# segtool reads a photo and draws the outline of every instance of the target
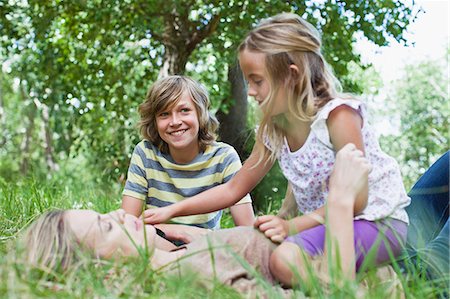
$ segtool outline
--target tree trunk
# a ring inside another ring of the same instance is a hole
[[[179,8],[174,8],[170,14],[164,14],[164,30],[162,36],[154,35],[154,38],[160,41],[164,45],[165,51],[163,59],[164,61],[159,73],[158,78],[162,78],[171,75],[182,75],[185,71],[186,64],[191,54],[201,42],[215,31],[220,21],[220,14],[215,15],[211,15],[209,22],[200,27],[196,24],[189,20],[190,9],[179,10]],[[197,28],[194,30],[191,28]]]
[[[52,144],[52,136],[49,121],[49,109],[47,105],[43,104],[42,105],[42,118],[43,122],[42,127],[42,134],[45,147],[45,158],[48,170],[51,172],[53,172],[59,169],[59,168],[55,161],[54,156],[54,152]]]
[[[248,105],[246,89],[243,76],[238,64],[229,67],[228,76],[231,85],[231,91],[232,103],[227,114],[221,111],[218,112],[217,116],[220,122],[219,133],[221,140],[232,145],[237,151],[242,160],[246,159],[245,146],[246,142],[250,133],[247,129],[247,115]]]
[[[182,51],[171,45],[165,44],[164,62],[159,72],[158,78],[162,78],[166,77],[170,75],[183,75],[185,71],[187,61],[191,52],[187,53],[184,51]]]
[[[6,132],[6,122],[4,109],[3,96],[3,80],[1,72],[0,73],[0,132]],[[0,142],[0,147],[3,147],[6,143],[6,135],[7,134],[3,133]]]
[[[22,159],[20,163],[20,171],[22,175],[26,176],[29,170],[30,162],[30,155],[31,157],[30,146],[35,126],[35,119],[37,107],[28,97],[24,87],[21,81],[20,86],[20,91],[22,99],[24,103],[29,102],[29,103],[25,109],[27,122],[25,131],[25,135],[22,141],[20,148],[22,156]]]

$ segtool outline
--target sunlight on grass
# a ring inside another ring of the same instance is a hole
[[[55,208],[68,209],[91,209],[101,212],[106,212],[116,209],[120,206],[120,186],[71,181],[67,183],[62,179],[55,178],[45,181],[38,181],[32,179],[9,183],[0,180],[0,236],[0,293],[2,298],[44,298],[49,297],[84,298],[160,298],[242,298],[241,294],[227,286],[217,283],[206,286],[201,278],[194,274],[183,277],[170,276],[164,271],[153,272],[146,257],[122,259],[111,261],[97,260],[87,255],[65,274],[44,274],[31,268],[21,259],[15,243],[22,230],[36,217],[44,212]],[[315,275],[315,270],[311,268],[308,272],[310,276],[308,289],[305,284],[295,290],[295,298],[309,296],[313,298],[356,298],[361,296],[361,291],[357,284],[350,282],[343,283],[339,280],[324,287]],[[397,275],[407,297],[418,298],[435,298],[444,290],[447,280],[430,282],[419,271],[410,265],[406,273]],[[387,298],[388,287],[380,278],[369,273],[358,280],[365,280],[370,290],[364,294],[364,298]],[[271,292],[271,286],[240,257],[236,256],[237,260],[256,277],[261,289],[265,289],[270,298],[277,298],[281,295]],[[233,227],[233,222],[229,213],[224,213],[222,227]],[[277,212],[268,207],[269,214]],[[395,271],[400,272],[398,265],[394,265]]]

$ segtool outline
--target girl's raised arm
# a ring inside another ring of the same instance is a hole
[[[226,208],[231,206],[237,202],[253,189],[270,169],[274,163],[257,163],[259,159],[259,155],[254,148],[250,156],[245,162],[241,169],[237,172],[233,178],[226,183],[222,184],[182,201],[163,208],[151,209],[146,210],[143,214],[144,222],[148,224],[154,224],[163,223],[174,217],[208,213]]]
[[[364,144],[361,130],[363,125],[363,121],[360,114],[352,108],[343,104],[331,111],[327,121],[331,142],[336,152],[342,149],[346,144],[350,143],[354,144],[356,148],[365,154]],[[354,214],[356,215],[362,212],[367,205],[368,197],[368,181],[366,181],[365,187],[360,190],[360,192],[356,198],[354,209]]]

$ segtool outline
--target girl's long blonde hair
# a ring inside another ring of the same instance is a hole
[[[80,252],[80,248],[72,231],[65,221],[65,210],[53,210],[45,213],[32,222],[26,231],[23,237],[21,246],[25,253],[25,262],[30,265],[46,272],[58,272],[68,270],[72,264],[78,260],[78,256]]]
[[[337,96],[340,85],[321,53],[321,38],[319,33],[312,25],[294,13],[283,13],[262,21],[256,28],[251,31],[239,46],[239,53],[245,50],[265,54],[265,68],[268,76],[270,87],[270,93],[263,103],[262,108],[263,113],[258,132],[256,137],[257,141],[255,146],[260,158],[258,162],[274,162],[282,145],[285,132],[283,127],[286,122],[283,116],[273,117],[269,113],[273,107],[275,98],[280,88],[285,88],[287,97],[289,112],[295,119],[306,122],[311,122],[318,110],[329,101]],[[295,65],[299,71],[294,73],[291,69],[290,65]],[[266,146],[269,142],[270,148]]]

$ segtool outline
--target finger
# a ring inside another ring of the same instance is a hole
[[[364,153],[360,150],[359,149],[355,149],[353,152],[356,157],[363,157],[364,155]]]
[[[272,228],[269,229],[264,232],[264,235],[268,238],[270,238],[276,235],[278,235],[278,233],[276,229]]]
[[[281,243],[285,240],[284,239],[281,235],[276,235],[270,238],[274,243]]]
[[[160,224],[157,222],[155,222],[152,216],[144,218],[143,217],[143,222],[146,224]]]
[[[269,222],[264,223],[259,226],[260,231],[264,232],[265,231],[271,228],[278,228],[280,226],[277,222],[273,221],[269,221]]]
[[[258,227],[262,224],[267,222],[273,219],[274,216],[272,215],[265,215],[261,216],[257,217],[257,218],[254,224],[254,227]]]
[[[155,209],[147,209],[146,211],[145,209],[141,216],[142,218],[146,218],[151,217],[154,213]]]
[[[355,144],[351,143],[346,144],[344,147],[342,147],[340,151],[345,152],[349,152],[355,149],[356,149],[356,148]]]

